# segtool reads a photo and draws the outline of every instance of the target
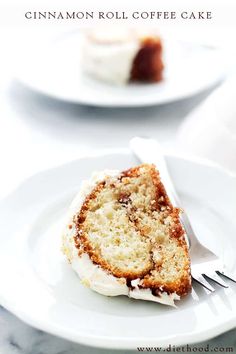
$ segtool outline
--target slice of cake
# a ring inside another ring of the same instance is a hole
[[[84,41],[82,49],[82,67],[86,73],[100,80],[115,84],[126,84],[131,81],[150,82],[157,82],[162,80],[163,76],[162,43],[160,38],[154,31],[141,31],[124,28],[111,27],[104,29],[96,29],[86,32],[84,36]]]
[[[184,230],[179,219],[179,209],[173,207],[161,182],[159,174],[153,165],[143,164],[123,172],[115,171],[105,171],[94,176],[91,180],[84,182],[78,195],[72,204],[70,211],[69,220],[63,238],[63,250],[72,266],[79,276],[83,284],[100,293],[109,296],[126,295],[132,298],[154,301],[174,306],[174,301],[187,294],[191,287],[190,263]]]

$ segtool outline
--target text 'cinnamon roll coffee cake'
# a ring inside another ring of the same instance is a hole
[[[174,301],[187,294],[191,288],[190,263],[184,230],[179,219],[180,210],[173,207],[167,195],[157,170],[154,165],[144,164],[122,172],[110,170],[95,174],[89,181],[84,181],[78,194],[71,205],[69,219],[63,237],[63,251],[74,269],[78,274],[83,284],[97,292],[109,296],[126,295],[131,298],[148,300],[170,305],[174,305]]]

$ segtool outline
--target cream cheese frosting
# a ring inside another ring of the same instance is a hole
[[[137,37],[133,36],[129,33],[119,30],[119,31],[109,28],[109,30],[104,30],[98,29],[89,34],[85,34],[82,49],[82,67],[85,72],[98,79],[115,84],[126,84],[129,80],[133,61],[139,49],[140,45]]]
[[[67,219],[67,227],[63,234],[63,251],[68,258],[74,271],[76,272],[81,280],[82,284],[101,294],[108,296],[112,296],[125,295],[131,298],[152,301],[171,306],[175,306],[174,301],[181,298],[175,293],[168,294],[165,292],[160,291],[158,296],[153,295],[151,289],[143,289],[139,287],[140,279],[131,280],[131,287],[128,287],[125,278],[118,278],[109,273],[98,265],[94,264],[86,252],[79,256],[78,251],[75,245],[74,238],[76,232],[75,225],[73,221],[73,216],[79,212],[86,197],[91,192],[98,182],[108,178],[117,176],[120,172],[117,170],[104,170],[104,171],[92,174],[91,179],[83,181],[79,192],[73,201],[71,205]]]

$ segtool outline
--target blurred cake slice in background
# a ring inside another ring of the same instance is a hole
[[[91,76],[99,80],[114,84],[126,84],[132,81],[145,82],[157,82],[162,80],[164,66],[162,56],[162,42],[158,34],[152,31],[112,27],[107,28],[96,28],[85,31],[82,49],[82,69]]]
[[[144,164],[122,172],[116,171],[104,171],[94,175],[92,179],[83,183],[79,193],[72,204],[63,238],[63,251],[84,285],[99,293],[109,296],[125,295],[132,298],[152,301],[174,306],[174,301],[187,294],[191,288],[190,263],[184,230],[179,219],[179,209],[173,207],[161,182],[159,174],[153,165]]]

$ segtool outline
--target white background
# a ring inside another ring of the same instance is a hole
[[[208,22],[194,21],[176,21],[172,23],[161,21],[154,23],[180,38],[186,38],[219,45],[225,48],[230,48],[233,56],[236,47],[235,34],[235,23],[236,7],[235,0],[205,0],[171,1],[133,1],[128,8],[127,1],[49,1],[15,1],[3,1],[0,6],[0,52],[0,157],[1,168],[0,181],[0,198],[4,196],[26,177],[38,171],[87,154],[98,149],[107,149],[113,147],[126,147],[132,135],[149,135],[157,138],[169,149],[173,149],[176,131],[186,115],[209,94],[209,91],[189,99],[164,106],[133,109],[106,109],[67,104],[42,96],[30,91],[14,80],[14,72],[19,56],[26,55],[31,49],[31,41],[41,43],[45,38],[84,24],[59,21],[46,22],[42,21],[26,21],[23,14],[27,11],[41,11],[86,10],[98,8],[126,10],[150,9],[158,11],[166,10],[177,11],[194,9],[213,12],[213,20]],[[12,352],[6,338],[15,333],[15,341],[20,343],[23,337],[25,353],[30,353],[25,343],[29,343],[32,347],[31,353],[36,353],[34,349],[38,338],[38,334],[6,313],[0,312],[0,332],[3,336],[0,340],[0,353],[18,353],[15,348]],[[76,352],[83,352],[79,348],[45,335],[41,349],[48,353],[59,353],[61,349]],[[224,338],[229,343],[236,333],[232,332]]]

